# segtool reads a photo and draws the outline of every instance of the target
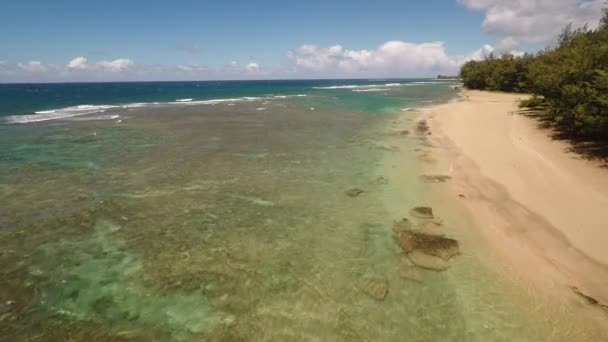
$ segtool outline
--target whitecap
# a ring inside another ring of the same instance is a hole
[[[390,91],[390,89],[388,88],[371,88],[367,89],[354,89],[351,91],[356,92],[379,92]]]
[[[71,117],[103,112],[107,110],[118,108],[132,110],[136,108],[167,105],[213,105],[228,102],[228,105],[234,105],[235,102],[254,101],[260,101],[264,100],[266,104],[269,100],[279,100],[294,97],[303,97],[307,94],[299,94],[297,95],[274,95],[266,97],[248,97],[204,100],[182,99],[178,99],[172,102],[133,103],[121,105],[95,105],[85,104],[57,109],[37,111],[33,114],[8,116],[2,119],[1,123],[10,124],[19,124],[69,118]]]
[[[83,115],[104,112],[108,109],[116,108],[116,106],[108,105],[77,105],[79,106],[68,107],[61,109],[57,109],[37,112],[34,114],[9,116],[4,118],[4,123],[14,124],[21,123],[39,122],[44,121],[67,118]]]

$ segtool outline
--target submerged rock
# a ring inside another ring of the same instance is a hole
[[[425,269],[436,271],[444,271],[450,267],[449,263],[445,260],[439,257],[433,255],[429,255],[420,251],[416,250],[408,254],[409,259],[418,267]]]
[[[420,231],[428,235],[443,237],[444,233],[441,228],[442,224],[440,222],[434,221],[429,221],[422,223],[420,226]]]
[[[396,232],[396,238],[399,245],[406,254],[409,254],[415,251],[419,251],[427,255],[435,256],[447,261],[453,256],[460,254],[459,245],[457,240],[437,235],[405,229],[403,229]]]
[[[375,181],[376,184],[383,185],[388,184],[388,179],[385,179],[387,178],[380,176],[382,177],[378,177]]]
[[[430,129],[427,122],[424,120],[422,120],[418,122],[416,128],[418,133],[427,133],[429,130]]]
[[[362,290],[368,295],[373,298],[380,301],[384,300],[388,292],[388,282],[385,278],[379,279],[372,279],[367,282],[364,286]]]
[[[357,188],[352,188],[354,189],[350,189],[345,192],[349,197],[356,197],[360,195],[365,192],[364,190]]]
[[[451,177],[446,175],[422,175],[419,177],[421,181],[428,183],[443,183],[451,179]]]
[[[412,224],[410,220],[406,218],[403,218],[402,220],[394,222],[393,225],[393,230],[396,234],[401,231],[409,230],[412,228]]]
[[[431,207],[415,207],[410,210],[410,214],[413,216],[417,218],[426,219],[433,219],[434,217],[433,211]]]

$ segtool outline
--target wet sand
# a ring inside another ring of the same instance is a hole
[[[598,322],[598,326],[608,327],[608,264],[608,172],[597,163],[585,160],[577,154],[568,152],[570,146],[564,142],[551,139],[549,129],[540,129],[538,121],[520,114],[517,104],[523,95],[502,94],[464,90],[462,94],[464,100],[423,109],[422,119],[429,125],[428,139],[435,148],[431,154],[434,162],[427,163],[425,173],[451,177],[440,190],[454,203],[460,202],[470,216],[478,231],[493,249],[503,257],[508,266],[505,271],[513,279],[553,297],[556,309],[562,310],[564,315]]]

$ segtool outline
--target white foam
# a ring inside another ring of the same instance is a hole
[[[400,87],[405,85],[407,84],[399,83],[388,83],[384,84],[375,84],[353,85],[347,85],[335,86],[317,87],[313,87],[313,89],[322,89],[326,90],[341,89],[364,89],[368,88],[387,87]]]
[[[260,108],[255,109],[258,111],[262,111],[268,109],[266,108],[262,108],[264,107]]]
[[[351,91],[356,92],[379,92],[390,91],[390,89],[388,88],[371,88],[367,89],[354,89]]]
[[[172,102],[133,103],[121,105],[93,105],[87,104],[49,110],[38,111],[33,114],[8,116],[2,119],[1,123],[12,124],[19,124],[71,118],[71,117],[97,113],[104,112],[111,109],[126,109],[131,110],[137,108],[170,105],[214,105],[228,102],[228,105],[233,105],[237,102],[265,101],[265,103],[271,100],[279,100],[294,97],[304,97],[308,95],[299,93],[298,95],[276,95],[264,97],[248,97],[206,100],[178,99]]]
[[[36,114],[10,116],[6,117],[4,122],[10,124],[36,122],[60,119],[89,114],[104,112],[108,109],[118,108],[117,106],[109,105],[80,105],[76,106],[68,107],[62,109],[58,109],[34,112]]]
[[[131,103],[133,104],[129,104],[121,106],[123,108],[139,108],[148,106],[151,104],[143,103]],[[153,102],[152,104],[154,104]],[[157,102],[156,104],[158,104]]]
[[[412,82],[412,84],[418,84],[416,85],[427,84],[445,84],[445,81],[418,81],[416,82]]]
[[[364,86],[350,85],[346,85],[344,86],[335,86],[317,87],[313,87],[313,89],[323,89],[327,90],[334,89],[354,89],[362,87],[366,87]]]

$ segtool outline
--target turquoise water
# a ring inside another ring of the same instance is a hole
[[[103,83],[28,84],[0,84],[0,117],[29,114],[52,111],[63,112],[64,116],[103,110],[108,106],[115,106],[140,104],[169,103],[178,100],[190,99],[194,101],[237,99],[257,97],[270,99],[283,96],[309,95],[325,100],[318,104],[326,107],[368,111],[381,111],[386,108],[403,105],[408,103],[445,97],[445,87],[436,87],[442,84],[449,84],[451,82],[422,79],[392,80],[295,80],[273,81],[226,81]],[[336,101],[332,95],[339,96],[340,100]],[[48,113],[43,113],[38,119],[42,119]],[[77,106],[83,107],[79,112]]]
[[[433,223],[408,214],[411,207],[432,204],[431,185],[419,180],[425,168],[420,155],[429,149],[424,130],[416,129],[417,113],[401,110],[455,99],[450,83],[425,80],[357,81],[300,81],[221,83],[223,91],[208,83],[48,85],[22,85],[28,94],[2,94],[20,100],[1,108],[5,120],[0,129],[0,339],[10,341],[312,341],[551,341],[594,340],[594,331],[575,329],[541,310],[536,294],[510,286],[469,231],[457,229],[468,222],[452,214],[438,212]],[[444,234],[460,241],[461,254],[447,262],[448,270],[432,271],[414,265],[395,242],[394,223],[406,217],[419,226],[440,223]],[[55,95],[49,103],[30,94],[32,87]],[[166,87],[162,96],[156,97],[147,90]],[[356,197],[347,195],[354,188],[364,191]],[[90,104],[83,111],[65,109]],[[408,127],[408,132],[396,131],[397,124]],[[74,91],[78,99],[70,99],[69,92]],[[211,90],[201,93],[200,84]]]

